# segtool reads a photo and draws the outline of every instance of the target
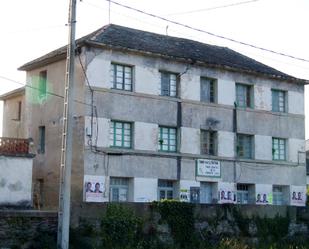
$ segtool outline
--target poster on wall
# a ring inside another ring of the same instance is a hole
[[[103,202],[104,200],[105,183],[105,179],[104,176],[85,175],[84,178],[84,185],[85,201],[88,202]]]
[[[306,187],[304,186],[291,186],[290,191],[290,201],[291,205],[296,206],[305,206],[306,202]]]
[[[232,183],[220,183],[218,187],[218,202],[222,204],[225,203],[230,203],[235,204],[236,202],[236,196],[235,185]]]
[[[258,205],[267,205],[272,204],[273,200],[272,187],[272,185],[262,184],[256,184],[255,189],[255,203]]]
[[[180,189],[180,201],[183,202],[189,202],[190,200],[190,191],[187,189]]]
[[[197,159],[196,162],[196,176],[209,177],[221,177],[221,168],[220,161],[215,160],[201,159]]]
[[[257,193],[256,196],[256,204],[259,205],[263,205],[272,204],[272,198],[273,200],[272,193],[266,193],[260,192],[262,193]]]

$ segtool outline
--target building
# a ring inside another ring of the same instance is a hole
[[[190,40],[157,34],[111,24],[77,40],[75,83],[75,113],[71,204],[77,207],[80,203],[117,201],[140,202],[174,198],[186,201],[205,203],[220,203],[304,205],[306,188],[304,113],[304,86],[308,81],[292,77],[227,48],[209,45]],[[27,73],[27,81],[32,85],[26,89],[26,103],[28,126],[28,136],[33,138],[37,152],[34,164],[34,181],[40,182],[43,208],[55,208],[58,204],[58,196],[62,117],[66,48],[65,46],[19,67]]]
[[[306,165],[307,181],[307,188],[309,184],[309,139],[307,140],[306,141]]]
[[[9,92],[0,96],[0,98],[3,102],[3,128],[2,135],[5,137],[26,138],[26,134],[25,127],[26,129],[25,120],[25,113],[24,109],[25,105],[25,89],[26,88],[22,87]]]

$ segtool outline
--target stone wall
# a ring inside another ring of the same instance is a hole
[[[258,241],[263,234],[263,231],[259,231],[263,225],[270,224],[271,229],[277,229],[275,232],[284,238],[288,238],[292,240],[299,237],[306,238],[309,234],[309,209],[300,207],[278,206],[232,205],[194,205],[195,229],[201,240],[214,240],[227,236],[237,239],[245,239],[249,241]],[[57,225],[57,212],[26,210],[0,210],[0,249],[14,248],[35,249],[52,249],[56,248]],[[106,210],[107,204],[85,203],[81,205],[72,206],[71,229],[70,239],[72,244],[69,248],[93,248],[101,243],[102,239],[100,229],[101,222]],[[160,220],[160,214],[153,208],[153,204],[131,203],[126,203],[121,204],[133,210],[135,214],[143,219],[143,233],[147,233],[147,229],[151,226],[159,237],[164,239],[171,240],[171,231],[167,224]]]
[[[45,244],[44,248],[48,249],[56,248],[55,245],[57,229],[57,212],[51,212],[26,210],[0,210],[0,248],[10,249],[17,248],[37,248],[43,249],[42,245]]]

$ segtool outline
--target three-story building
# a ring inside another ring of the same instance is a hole
[[[75,88],[75,115],[72,180],[72,204],[84,202],[103,202],[114,201],[145,202],[163,199],[176,199],[199,203],[225,203],[291,205],[305,205],[306,173],[304,151],[304,86],[308,81],[292,77],[227,48],[204,44],[196,41],[162,35],[115,25],[108,25],[77,41]],[[42,198],[46,207],[57,207],[58,195],[64,76],[66,48],[63,47],[24,65],[19,69],[27,71],[27,81],[31,88],[26,88],[27,135],[37,141],[38,153],[34,163],[34,179],[43,182]]]

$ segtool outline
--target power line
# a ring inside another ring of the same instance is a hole
[[[14,83],[37,91],[40,91],[41,89],[37,87],[32,86],[26,83],[22,83],[13,79],[11,79],[7,77],[0,75],[0,79],[1,78],[3,79]],[[46,94],[49,95],[64,99],[64,96],[54,93],[47,91],[46,90]],[[75,99],[74,101],[77,103],[86,105],[87,106],[91,106],[91,104],[88,104],[81,101]]]
[[[180,15],[196,13],[201,12],[213,10],[236,6],[250,3],[260,1],[258,0],[251,0],[249,1],[239,2],[231,4],[218,6],[214,7],[207,8],[203,9],[199,9],[190,11],[183,12],[179,12],[167,14],[168,15]]]
[[[220,35],[215,34],[211,32],[196,28],[189,25],[185,24],[175,21],[150,13],[144,11],[133,7],[116,2],[112,0],[104,0],[119,6],[139,13],[150,16],[154,18],[162,20],[170,23],[190,29],[199,32],[203,33],[222,39],[235,43],[246,46],[266,52],[267,52],[282,56],[305,62],[309,62],[309,60],[279,52],[261,47],[255,45],[240,41],[227,37]]]

